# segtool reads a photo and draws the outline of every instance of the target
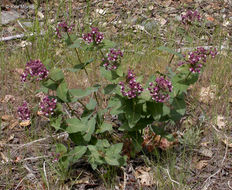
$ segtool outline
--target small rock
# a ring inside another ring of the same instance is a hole
[[[6,25],[15,20],[19,18],[20,16],[21,15],[17,12],[13,10],[9,11],[2,11],[1,14],[1,23],[2,25]]]

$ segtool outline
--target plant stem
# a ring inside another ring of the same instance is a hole
[[[175,54],[173,54],[168,64],[168,66],[169,68],[174,58]],[[184,36],[182,36],[178,44],[179,47],[182,42],[184,38]],[[187,27],[186,32],[187,34],[189,30],[189,27]],[[180,25],[179,23],[178,28]]]
[[[87,77],[90,85],[92,85],[92,81],[91,81],[88,73],[85,67],[84,66],[84,70]],[[77,56],[80,63],[80,64],[84,64],[83,63],[80,58],[77,48],[75,48],[75,51]],[[98,106],[100,105],[98,100],[96,92],[94,92],[94,96],[97,102]]]

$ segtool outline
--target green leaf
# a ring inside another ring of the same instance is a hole
[[[49,79],[43,82],[42,83],[43,86],[47,88],[52,90],[56,90],[59,84],[59,83],[53,81]]]
[[[88,161],[91,165],[94,170],[96,169],[98,165],[100,165],[104,163],[104,161],[102,157],[104,153],[103,150],[98,150],[96,146],[92,145],[88,145],[88,149],[90,153]]]
[[[178,57],[182,58],[183,57],[181,53],[177,52],[170,48],[164,46],[160,46],[159,48],[158,46],[158,50],[163,51],[165,51],[171,54],[177,55]]]
[[[77,39],[68,47],[72,49],[76,48],[80,48],[81,47],[80,43],[80,39]]]
[[[107,85],[104,89],[104,94],[108,94],[112,93],[117,86],[117,84],[111,84]]]
[[[72,98],[72,102],[74,102],[81,98],[85,97],[89,95],[94,92],[97,92],[98,91],[98,87],[90,87],[83,90],[84,89],[70,89],[69,91],[70,95],[74,98]]]
[[[94,117],[95,118],[91,118],[87,123],[86,132],[85,130],[86,135],[83,136],[85,137],[83,137],[85,141],[89,142],[91,139],[91,135],[94,133],[95,129],[96,122],[96,118]]]
[[[149,102],[147,102],[147,109],[149,113],[151,113],[152,116],[154,120],[158,120],[160,119],[162,114],[163,114],[163,103]]]
[[[107,49],[112,48],[113,48],[117,45],[114,43],[115,42],[105,39],[102,41],[104,45],[103,44],[103,48]]]
[[[123,145],[123,143],[119,143],[117,144],[111,145],[106,151],[105,158],[106,162],[111,165],[116,166],[120,166],[120,162],[119,160],[121,157],[120,153],[121,153]]]
[[[65,102],[69,102],[68,99],[68,90],[67,85],[64,81],[62,82],[61,82],[56,91],[57,96],[63,101]]]
[[[68,154],[68,158],[70,161],[71,162],[75,162],[81,158],[86,152],[87,151],[87,147],[85,146],[75,146],[73,150],[71,150]]]
[[[84,122],[76,118],[71,118],[66,120],[68,126],[67,127],[65,130],[69,133],[84,132],[86,131],[86,127],[85,123],[82,123]]]
[[[58,68],[54,68],[50,71],[49,76],[53,81],[54,81],[58,82],[64,79],[64,75],[62,70]]]
[[[132,128],[133,128],[140,119],[141,117],[142,108],[142,104],[135,104],[134,105],[133,100],[128,100],[126,103],[124,111],[125,111],[125,115],[128,121],[129,127]]]
[[[56,153],[59,153],[63,155],[64,154],[67,152],[67,148],[65,147],[66,146],[60,143],[58,144],[56,144]]]
[[[110,101],[108,103],[108,108],[112,108],[110,112],[111,115],[117,115],[121,113],[124,113],[123,107],[125,107],[126,106],[125,101],[123,98],[120,97],[122,96],[116,95],[112,97],[111,97]]]
[[[75,40],[76,40],[77,36],[74,34],[68,34],[70,35],[65,34],[64,37],[66,45],[68,46],[72,45]]]
[[[107,139],[98,139],[96,144],[96,148],[97,147],[100,149],[107,148],[105,147],[110,147],[110,145]]]
[[[110,81],[113,81],[119,77],[119,75],[115,72],[117,71],[111,70],[107,70],[103,67],[100,67],[100,72],[103,77]]]
[[[62,116],[60,116],[57,118],[52,119],[50,125],[51,123],[51,126],[55,128],[57,131],[61,129],[60,127],[61,125],[62,120]]]
[[[180,96],[174,98],[172,102],[171,107],[172,107],[170,115],[171,115],[171,119],[175,121],[177,121],[181,119],[185,114],[186,110],[186,105],[184,97],[184,94],[183,94],[179,95]]]
[[[96,100],[91,98],[89,102],[86,106],[88,110],[94,110],[97,104]]]
[[[113,130],[112,125],[112,124],[107,123],[103,123],[97,131],[96,134],[103,133],[107,131],[111,132]]]

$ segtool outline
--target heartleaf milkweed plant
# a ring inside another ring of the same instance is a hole
[[[214,58],[217,53],[216,49],[211,49],[207,50],[202,47],[182,55],[182,58],[175,71],[168,72],[163,74],[153,75],[146,81],[142,81],[139,77],[136,76],[132,68],[128,68],[127,72],[123,75],[122,70],[121,61],[123,61],[123,51],[115,47],[115,45],[112,41],[104,39],[103,33],[96,27],[92,27],[90,31],[79,36],[72,34],[73,26],[61,21],[56,30],[56,33],[59,39],[62,39],[70,50],[74,50],[77,56],[78,64],[69,69],[70,72],[80,72],[84,71],[89,80],[90,86],[84,89],[69,89],[62,69],[55,67],[50,69],[48,65],[43,64],[41,60],[29,60],[21,77],[22,82],[37,81],[43,87],[43,91],[47,93],[45,97],[41,99],[38,108],[45,117],[49,118],[51,126],[58,131],[64,131],[68,133],[74,145],[68,148],[62,144],[56,144],[58,157],[57,160],[66,168],[78,161],[78,159],[83,158],[90,163],[94,170],[99,166],[105,164],[113,166],[121,166],[126,164],[127,156],[123,155],[123,147],[127,138],[134,148],[135,153],[142,150],[143,130],[148,127],[156,134],[168,139],[173,140],[165,129],[165,125],[170,122],[174,123],[180,120],[185,114],[186,107],[185,102],[185,95],[189,85],[194,84],[198,79],[209,56]],[[97,70],[101,73],[101,77],[108,81],[107,85],[95,84],[94,85],[86,68],[91,64],[97,64]],[[190,25],[194,22],[200,22],[201,18],[198,12],[193,12],[189,11],[184,15],[182,15],[182,25]],[[24,102],[18,109],[18,115],[21,120],[26,120],[32,117],[28,102]],[[80,57],[80,50],[85,51],[97,52],[100,57],[101,63],[95,63],[94,59],[86,60]],[[80,115],[71,104],[78,102],[83,111]],[[116,125],[107,115],[116,117],[121,125]],[[102,96],[107,100],[107,106],[102,106]],[[157,122],[163,122],[162,127],[156,125]],[[69,115],[63,108],[69,109]],[[82,100],[87,97],[88,101]]]

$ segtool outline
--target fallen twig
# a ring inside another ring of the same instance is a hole
[[[172,179],[171,177],[168,169],[163,168],[167,173],[169,178],[172,183],[172,185],[174,189],[174,184],[173,183],[177,183],[175,184],[180,185],[180,183]]]
[[[37,35],[35,33],[31,33],[29,34],[20,34],[11,36],[5,37],[0,38],[0,42],[13,40],[27,38],[25,37]],[[44,35],[44,32],[42,32],[38,35]]]
[[[56,135],[49,136],[39,139],[33,141],[22,145],[17,148],[18,149],[25,147],[31,146],[32,144],[40,142],[46,140],[50,138],[57,138],[58,139],[63,137],[67,137],[68,135],[68,133],[64,132]]]

